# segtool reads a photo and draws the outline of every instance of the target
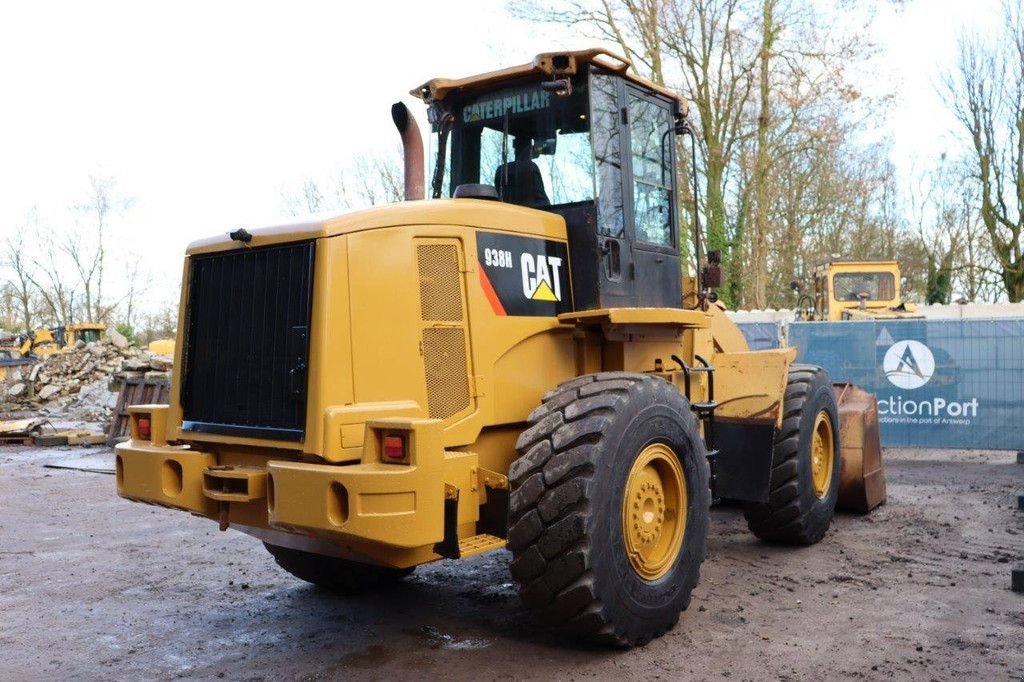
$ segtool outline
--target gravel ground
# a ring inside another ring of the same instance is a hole
[[[1016,512],[1016,494],[1024,491],[1024,469],[1010,452],[886,451],[889,503],[868,516],[840,515],[820,545],[799,549],[774,548],[751,537],[737,508],[714,509],[706,563],[691,606],[674,630],[642,649],[611,651],[584,647],[538,626],[521,607],[507,572],[509,556],[504,550],[462,562],[442,562],[419,569],[403,586],[386,594],[343,599],[305,585],[279,570],[257,541],[237,532],[218,533],[214,523],[178,512],[126,502],[115,495],[113,476],[43,466],[81,457],[91,469],[111,459],[102,449],[43,449],[0,447],[0,680],[221,678],[254,680],[359,678],[672,679],[941,679],[1018,680],[1024,678],[1024,595],[1009,590],[1011,565],[1024,559],[1024,512]]]

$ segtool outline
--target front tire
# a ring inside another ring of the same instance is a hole
[[[413,572],[414,568],[399,569],[362,563],[264,543],[265,547],[280,567],[295,577],[328,590],[340,593],[354,593],[385,588],[393,585]]]
[[[660,378],[623,372],[590,374],[568,381],[547,394],[528,419],[531,426],[517,440],[518,458],[510,468],[511,493],[509,547],[513,556],[510,569],[524,604],[573,634],[620,646],[639,646],[669,630],[689,603],[704,556],[710,506],[709,473],[705,447],[690,405],[674,386]]]
[[[810,545],[821,541],[830,525],[836,505],[840,481],[839,415],[830,377],[824,369],[816,366],[795,364],[790,367],[783,405],[784,414],[781,428],[776,436],[773,454],[769,502],[748,505],[744,512],[750,531],[763,540],[779,544]]]

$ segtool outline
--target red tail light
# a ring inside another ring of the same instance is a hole
[[[382,444],[382,457],[384,461],[399,462],[403,462],[407,461],[407,454],[406,439],[405,435],[389,434],[384,436]]]
[[[140,438],[144,440],[151,440],[151,423],[149,417],[141,417],[137,419],[137,429]]]

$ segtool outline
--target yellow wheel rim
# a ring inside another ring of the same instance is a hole
[[[633,464],[628,476],[622,506],[622,526],[626,554],[633,570],[642,578],[651,582],[668,574],[681,550],[687,519],[687,497],[684,472],[677,457],[669,446],[658,442],[645,447]]]
[[[812,482],[815,494],[818,499],[823,499],[828,493],[832,479],[835,453],[834,448],[833,425],[828,412],[823,410],[817,415],[812,436],[811,451],[811,466]]]

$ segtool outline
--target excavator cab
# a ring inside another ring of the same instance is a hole
[[[901,290],[901,275],[898,261],[889,260],[876,260],[838,259],[818,265],[814,271],[814,286],[813,297],[805,294],[800,296],[798,319],[822,321],[923,318],[914,305],[903,300]],[[799,285],[793,288],[799,292]]]
[[[619,307],[679,307],[682,299],[676,184],[676,134],[682,131],[686,102],[675,93],[633,76],[616,56],[602,53],[602,59],[587,59],[575,54],[541,56],[539,69],[520,77],[497,71],[493,79],[476,77],[473,83],[433,80],[413,92],[431,103],[431,119],[443,149],[440,157],[444,166],[434,170],[433,197],[494,198],[558,214],[565,219],[568,232],[575,311]]]

